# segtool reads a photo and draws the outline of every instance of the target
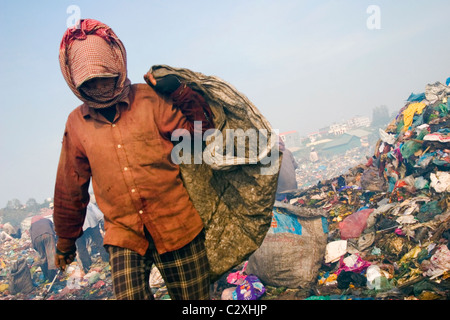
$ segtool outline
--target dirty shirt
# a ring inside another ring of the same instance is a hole
[[[31,237],[33,247],[36,248],[37,238],[38,238],[44,234],[54,235],[55,234],[53,224],[51,220],[46,218],[42,218],[32,223],[30,229],[30,239]]]
[[[128,248],[143,256],[149,246],[144,233],[144,227],[149,231],[160,254],[178,249],[189,243],[203,229],[203,222],[192,203],[181,179],[179,167],[171,161],[172,148],[171,133],[178,128],[194,132],[194,121],[202,121],[202,133],[212,127],[211,111],[202,96],[188,87],[182,86],[169,97],[165,98],[158,94],[148,84],[135,84],[130,86],[129,94],[126,100],[116,105],[116,115],[111,123],[96,110],[84,104],[72,111],[67,120],[63,138],[55,188],[54,211],[55,231],[60,238],[75,239],[81,235],[89,198],[88,189],[91,182],[99,208],[104,213],[105,225],[104,244]]]

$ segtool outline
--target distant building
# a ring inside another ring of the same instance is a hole
[[[348,129],[348,125],[347,124],[339,123],[335,123],[331,125],[330,126],[329,133],[335,135],[341,135],[345,133]]]
[[[320,139],[322,140],[317,140],[313,142],[306,144],[307,148],[315,148],[316,151],[320,151],[324,145],[326,145],[328,143],[334,141],[331,139]]]
[[[352,135],[343,134],[337,138],[327,143],[322,147],[321,151],[324,155],[328,156],[332,156],[337,154],[341,154],[351,149],[356,148],[361,146],[361,143],[360,138],[357,137]]]
[[[316,132],[309,133],[308,136],[309,140],[312,142],[314,142],[320,139],[323,136],[320,133],[320,131],[316,131]]]
[[[350,119],[343,123],[335,123],[329,126],[328,134],[337,135],[335,136],[341,135],[349,131],[350,130],[358,128],[369,127],[371,123],[370,119],[367,117],[357,116]]]
[[[360,139],[361,145],[361,146],[366,147],[370,146],[369,145],[369,136],[371,133],[371,131],[366,130],[359,128],[357,129],[351,130],[346,133],[346,134],[358,137]]]
[[[344,153],[348,150],[359,147],[363,146],[364,147],[369,147],[368,138],[371,132],[363,129],[355,129],[353,130],[349,130],[335,139],[324,144],[321,150],[322,153],[329,156],[331,155]]]
[[[369,117],[357,116],[347,120],[347,124],[349,128],[354,128],[369,127],[371,124]]]
[[[325,136],[329,134],[330,128],[330,126],[326,126],[328,127],[324,127],[319,129],[319,133],[321,136]]]

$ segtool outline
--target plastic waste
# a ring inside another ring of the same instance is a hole
[[[261,281],[257,277],[253,275],[248,275],[245,279],[242,284],[236,287],[232,294],[234,300],[256,300],[260,298],[265,292],[265,288]]]
[[[367,283],[367,287],[370,289],[374,289],[380,291],[382,291],[391,289],[391,286],[388,280],[384,275],[382,272],[381,268],[377,265],[372,265],[367,268],[366,273]]]
[[[353,254],[345,258],[341,257],[340,264],[339,268],[337,272],[339,274],[344,271],[348,271],[357,272],[359,273],[363,271],[371,265],[371,263],[363,260],[358,254]]]
[[[426,222],[431,220],[437,215],[442,213],[442,209],[440,208],[439,203],[436,199],[435,201],[431,201],[422,205],[421,209],[420,207],[420,211],[416,216],[417,220],[421,222]]]
[[[396,140],[396,139],[395,135],[387,133],[387,132],[380,128],[379,131],[379,133],[381,140],[391,145],[395,145],[394,144]]]
[[[401,151],[402,157],[405,159],[407,159],[414,155],[415,153],[421,149],[422,145],[422,144],[412,140],[409,140],[402,145],[400,149]]]
[[[430,261],[429,267],[424,274],[424,275],[428,276],[432,279],[443,274],[450,269],[450,251],[446,245],[441,245],[435,252],[431,257],[429,261]]]
[[[230,287],[232,288],[227,288],[223,290],[221,296],[221,300],[234,300],[234,296],[233,293],[234,293],[236,289],[235,287]]]
[[[430,185],[435,191],[439,193],[446,192],[450,192],[450,172],[439,171],[438,172],[430,174],[431,183]]]
[[[347,240],[338,240],[330,242],[329,242],[326,247],[325,258],[325,263],[333,263],[337,261],[344,255],[347,253]]]
[[[357,238],[361,235],[362,231],[366,228],[369,215],[375,210],[373,209],[364,209],[354,213],[347,217],[341,222],[340,221],[339,226],[341,233],[341,239],[345,240],[352,238]]]
[[[416,178],[414,182],[414,187],[418,190],[425,189],[429,189],[429,181],[422,176],[420,176]]]
[[[246,268],[247,270],[248,261],[247,261],[242,268],[242,269],[232,273],[228,274],[227,278],[227,282],[230,284],[242,284],[246,278],[248,276],[245,274]]]

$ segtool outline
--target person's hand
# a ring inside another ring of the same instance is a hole
[[[75,259],[76,253],[76,249],[75,240],[69,239],[59,238],[56,246],[55,263],[56,267],[64,271],[65,271],[67,265],[70,265]]]
[[[156,86],[156,80],[151,72],[149,71],[148,73],[144,75],[144,79],[148,85],[152,86],[152,87]]]
[[[181,83],[179,79],[174,75],[169,75],[165,76],[157,81],[156,80],[153,75],[149,72],[145,75],[144,74],[144,79],[153,89],[159,93],[166,95],[170,95],[174,92],[180,87]]]

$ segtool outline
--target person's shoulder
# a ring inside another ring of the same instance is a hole
[[[155,92],[153,88],[151,88],[148,84],[144,83],[135,83],[131,85],[131,90],[135,92]]]
[[[131,90],[132,94],[134,97],[134,99],[145,100],[152,103],[156,103],[158,104],[162,102],[166,102],[166,99],[160,95],[149,85],[145,83],[138,83],[131,85]]]
[[[88,109],[87,105],[83,104],[82,104],[78,106],[71,111],[68,116],[68,120],[70,120],[78,117],[82,117],[87,114],[88,114]]]

